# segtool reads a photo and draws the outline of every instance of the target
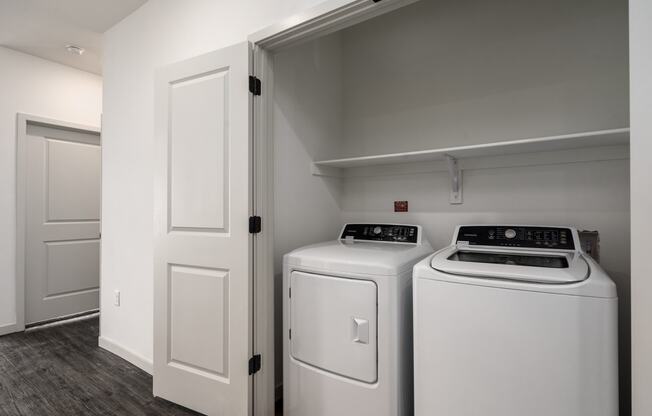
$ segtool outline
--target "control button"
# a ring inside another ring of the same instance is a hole
[[[373,229],[373,233],[377,235],[381,234],[382,230],[382,228],[378,226],[377,226]]]
[[[516,237],[516,231],[513,229],[507,229],[504,234],[507,239],[512,239]]]

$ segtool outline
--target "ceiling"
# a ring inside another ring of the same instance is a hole
[[[101,75],[101,66],[102,46],[101,37],[103,33],[146,2],[148,0],[0,0],[0,45],[16,50]],[[80,56],[65,50],[70,43],[85,48],[84,54]]]

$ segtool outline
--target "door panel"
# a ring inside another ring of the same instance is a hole
[[[99,239],[91,239],[89,240],[78,240],[50,242],[46,242],[47,273],[46,298],[52,296],[79,291],[98,289],[98,272],[100,245]]]
[[[47,140],[47,165],[48,173],[47,177],[48,221],[82,220],[99,221],[100,215],[100,161],[101,155],[98,146],[91,146],[83,144],[53,140]]]
[[[26,247],[25,316],[27,324],[39,322],[97,309],[99,305],[100,199],[100,139],[98,134],[83,133],[50,127],[37,130],[28,128],[27,146],[26,215]],[[84,142],[74,141],[83,136]],[[48,136],[34,136],[40,133]]]
[[[171,229],[195,229],[199,231],[227,232],[228,216],[228,175],[229,169],[227,131],[229,69],[222,69],[217,71],[172,83],[170,87],[170,126],[171,164],[170,169],[171,189],[170,193],[171,207]]]
[[[293,358],[320,369],[371,384],[377,380],[377,287],[374,281],[334,277],[294,271],[291,275],[290,322],[292,334],[290,341],[290,351]]]
[[[157,72],[156,92],[157,180],[156,192],[155,285],[154,394],[203,413],[213,415],[247,415],[250,409],[248,364],[251,348],[250,280],[251,244],[248,229],[251,196],[250,175],[249,94],[248,90],[249,46],[243,43],[163,68]]]
[[[202,372],[208,376],[218,377],[228,377],[228,331],[228,272],[222,270],[177,266],[170,267],[170,331],[169,338],[171,347],[170,360],[181,366],[187,366]],[[195,338],[197,342],[187,342]],[[205,332],[204,328],[213,328]]]

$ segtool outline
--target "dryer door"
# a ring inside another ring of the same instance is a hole
[[[332,373],[368,383],[377,381],[377,285],[372,281],[335,277],[294,271],[291,275],[290,284],[291,295],[290,300],[290,353],[293,358],[304,363]]]

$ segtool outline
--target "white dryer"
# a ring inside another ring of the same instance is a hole
[[[617,298],[615,284],[593,260],[582,252],[577,231],[567,227],[519,226],[457,226],[452,245],[434,254],[414,267],[415,416],[618,416],[617,319]]]
[[[284,415],[289,416],[407,416],[413,412],[412,369],[412,269],[415,264],[433,251],[422,235],[421,227],[412,225],[380,224],[346,224],[337,240],[303,247],[284,256]]]

